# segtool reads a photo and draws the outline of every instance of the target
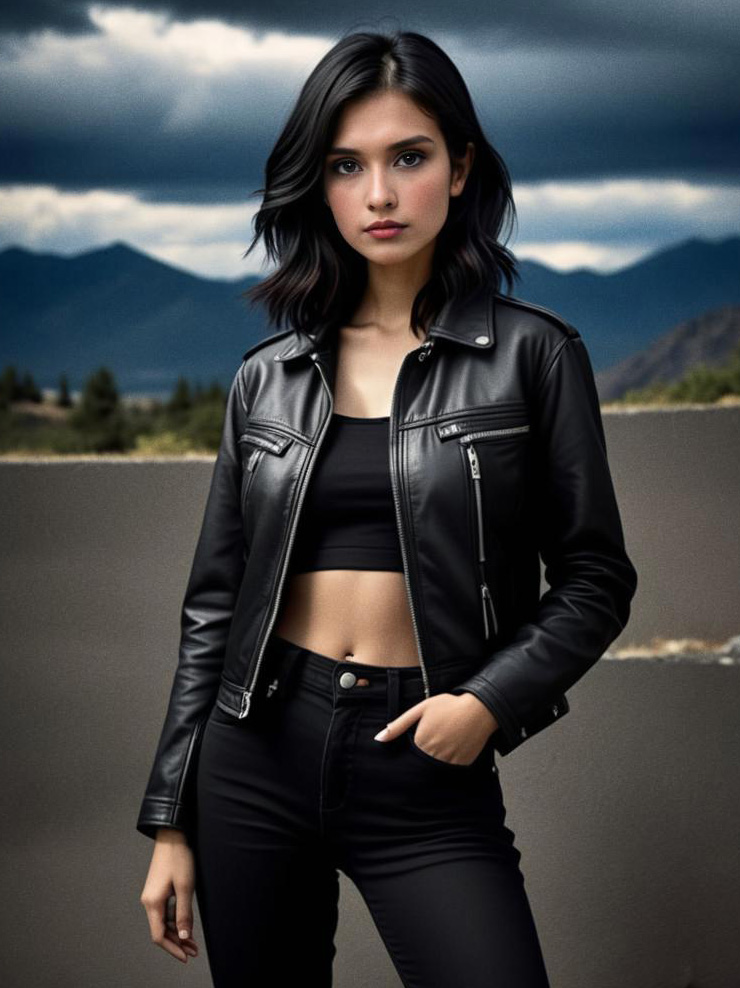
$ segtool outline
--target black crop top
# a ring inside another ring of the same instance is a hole
[[[290,573],[332,569],[354,569],[403,571],[390,478],[389,455],[389,417],[357,418],[334,413],[312,472],[301,510],[301,515],[291,557]]]

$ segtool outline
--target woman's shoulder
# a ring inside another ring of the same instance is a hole
[[[553,343],[557,343],[563,338],[578,338],[580,334],[576,327],[561,314],[554,309],[511,295],[506,295],[496,292],[494,296],[494,316],[496,326],[503,332],[511,332],[531,334],[547,338]]]
[[[271,334],[258,341],[246,350],[242,356],[242,364],[246,363],[253,359],[271,359],[278,350],[284,349],[284,342],[288,341],[288,337],[293,337],[296,335],[295,330],[291,328],[282,330]]]

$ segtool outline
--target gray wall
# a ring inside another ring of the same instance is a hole
[[[1,983],[7,986],[70,988],[210,984],[200,924],[195,925],[202,956],[185,967],[151,944],[140,896],[153,844],[133,829],[161,723],[177,652],[180,607],[214,461],[134,462],[111,458],[0,464],[0,604],[2,608],[0,730],[3,750]],[[738,716],[739,665],[728,661],[604,659],[569,694],[572,710],[564,719],[498,762],[509,816],[554,988],[732,988],[740,984],[740,858],[736,833],[740,791]],[[724,640],[739,632],[740,530],[740,408],[604,415],[610,459],[629,551],[641,578],[630,624],[611,649],[647,643],[653,635]],[[344,876],[335,981],[337,988],[396,988],[400,983],[361,898]]]

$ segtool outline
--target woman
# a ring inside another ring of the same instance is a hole
[[[192,894],[196,892],[214,985],[331,984],[340,870],[360,888],[404,985],[547,987],[547,974],[502,796],[494,751],[505,754],[569,710],[564,692],[592,665],[626,624],[637,577],[624,549],[591,367],[579,333],[552,312],[499,294],[500,281],[515,276],[513,257],[497,240],[513,206],[507,170],[480,130],[464,81],[439,46],[416,32],[393,35],[353,34],[339,42],[313,71],[268,162],[266,195],[256,223],[278,270],[249,293],[291,326],[247,351],[229,392],[223,434],[186,596],[178,671],[137,829],[157,840],[142,897],[154,942],[182,961],[198,953],[192,934]],[[539,551],[551,589],[539,600]]]

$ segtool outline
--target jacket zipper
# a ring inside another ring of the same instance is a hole
[[[404,579],[409,602],[413,628],[421,667],[425,697],[429,698],[431,694],[416,617],[415,607],[408,572],[408,558],[404,536],[402,513],[400,509],[400,497],[395,476],[400,475],[400,470],[397,466],[397,458],[398,444],[393,448],[393,438],[396,433],[396,399],[405,364],[409,356],[408,353],[402,362],[395,384],[392,399],[390,425],[390,433],[391,453],[397,454],[391,457],[390,472],[399,539],[403,563]],[[431,354],[434,344],[434,340],[427,339],[416,351],[419,361],[423,362]]]
[[[480,587],[485,637],[490,639],[489,613],[493,623],[494,635],[498,635],[498,624],[495,609],[490,591],[486,581],[485,572],[485,548],[480,466],[473,440],[483,435],[497,434],[501,432],[513,430],[488,430],[484,432],[472,433],[463,437],[459,440],[466,448],[467,458],[474,489],[476,510],[478,545],[478,564],[481,583]],[[521,431],[529,426],[516,427],[516,431]]]
[[[255,471],[261,459],[265,455],[265,450],[260,448],[255,448],[249,456],[245,468],[246,474],[242,489],[242,496],[241,500],[243,512],[253,480]]]
[[[512,434],[524,433],[530,430],[530,424],[525,424],[519,426],[484,430],[468,433],[459,440],[462,442],[496,436],[500,436]]]
[[[259,649],[258,656],[250,684],[243,691],[238,719],[242,719],[248,715],[261,664],[265,650],[278,610],[288,563],[297,528],[296,520],[298,516],[313,468],[314,463],[331,420],[333,401],[331,391],[319,362],[313,353],[312,358],[319,372],[329,400],[329,410],[322,426],[322,430],[311,455],[310,461],[304,475],[302,487],[293,503],[289,524],[290,529],[288,543],[284,556],[278,582],[278,589],[275,597],[273,609],[267,629],[262,638]]]
[[[291,525],[288,544],[283,560],[272,614],[267,629],[262,638],[254,671],[249,686],[243,690],[238,719],[242,719],[248,715],[266,645],[276,617],[282,592],[287,565],[297,529],[296,521],[313,468],[314,463],[331,420],[333,401],[331,390],[318,360],[311,354],[328,395],[329,403],[329,410],[305,473],[303,484],[294,502],[290,520]],[[421,665],[424,687],[426,697],[430,697],[430,689],[416,619],[412,594],[407,572],[407,558],[400,512],[398,493],[391,468],[391,476],[404,568],[404,575],[414,631]],[[434,340],[428,340],[418,349],[418,358],[421,362],[430,352],[434,344]],[[406,358],[404,358],[394,387],[391,416],[394,422],[396,395]],[[391,424],[391,443],[393,434],[393,424]]]

